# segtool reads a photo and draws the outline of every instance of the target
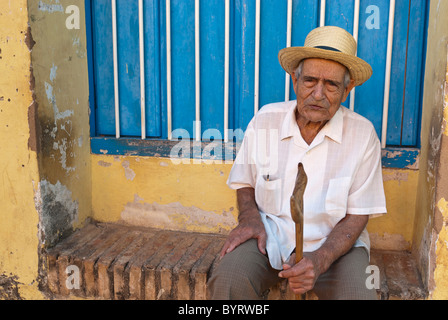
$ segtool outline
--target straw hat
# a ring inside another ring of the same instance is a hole
[[[351,77],[355,82],[355,86],[361,85],[371,77],[372,73],[372,68],[368,63],[356,56],[357,46],[356,42],[352,35],[345,30],[341,28],[333,26],[325,26],[314,29],[310,32],[306,38],[305,43],[303,47],[290,47],[280,50],[278,57],[280,63],[284,70],[290,74],[294,72],[301,60],[309,58],[319,58],[336,61],[347,67],[350,73]]]

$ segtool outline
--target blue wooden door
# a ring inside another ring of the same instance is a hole
[[[122,136],[141,136],[140,85],[139,38],[138,15],[138,1],[117,0],[117,19],[118,71],[120,102],[120,127]],[[111,0],[95,0],[91,2],[92,16],[94,75],[95,90],[96,130],[96,135],[115,136],[114,81]],[[160,11],[159,1],[145,1],[145,50],[146,120],[147,136],[152,137],[160,137],[162,132],[161,123],[162,115],[161,90],[160,25]]]
[[[388,146],[418,146],[426,34],[427,2],[419,0],[397,0],[396,4],[387,139]],[[254,114],[255,32],[255,0],[230,0],[230,48],[229,129],[245,129]],[[208,129],[217,129],[224,135],[224,40],[225,27],[224,14],[224,0],[200,0],[200,115],[202,132]],[[381,137],[389,10],[389,0],[360,0],[358,56],[370,63],[373,69],[372,79],[356,89],[355,111],[372,121]],[[194,0],[171,0],[171,24],[172,70],[171,74],[172,92],[172,129],[184,128],[193,138],[195,115],[195,41]],[[144,0],[145,36],[146,134],[149,138],[167,139],[166,40],[165,0]],[[118,50],[121,136],[139,137],[141,133],[138,12],[138,0],[117,0]],[[95,88],[95,123],[97,136],[115,136],[111,0],[95,0],[91,2],[92,13],[94,82]],[[259,102],[260,106],[285,99],[285,73],[278,63],[277,57],[278,51],[286,46],[287,0],[261,0]],[[292,46],[302,46],[308,32],[319,25],[320,0],[293,0],[292,34],[291,39]],[[352,33],[354,17],[354,0],[326,0],[325,25],[339,26]],[[290,99],[296,99],[291,84]]]

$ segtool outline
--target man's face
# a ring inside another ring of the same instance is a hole
[[[301,73],[298,79],[292,73],[292,78],[297,99],[298,121],[304,120],[307,122],[321,122],[330,120],[339,108],[342,102],[344,102],[354,85],[353,79],[347,87],[344,86],[344,80],[346,69],[344,66],[336,62],[329,60],[312,58],[304,60]]]

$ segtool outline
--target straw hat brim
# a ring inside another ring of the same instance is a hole
[[[289,47],[281,50],[278,55],[279,62],[284,70],[290,74],[292,74],[302,60],[310,58],[318,58],[335,61],[347,67],[350,73],[351,77],[354,81],[356,87],[362,84],[370,78],[372,74],[372,68],[367,62],[353,55],[347,54],[341,52],[311,47]]]

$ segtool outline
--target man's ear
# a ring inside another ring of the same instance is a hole
[[[355,86],[355,81],[352,79],[351,79],[349,84],[345,89],[343,98],[342,102],[345,102],[350,92]]]
[[[296,87],[298,80],[296,77],[295,72],[293,72],[290,74],[293,84],[293,88],[296,95],[297,95],[296,88]]]

